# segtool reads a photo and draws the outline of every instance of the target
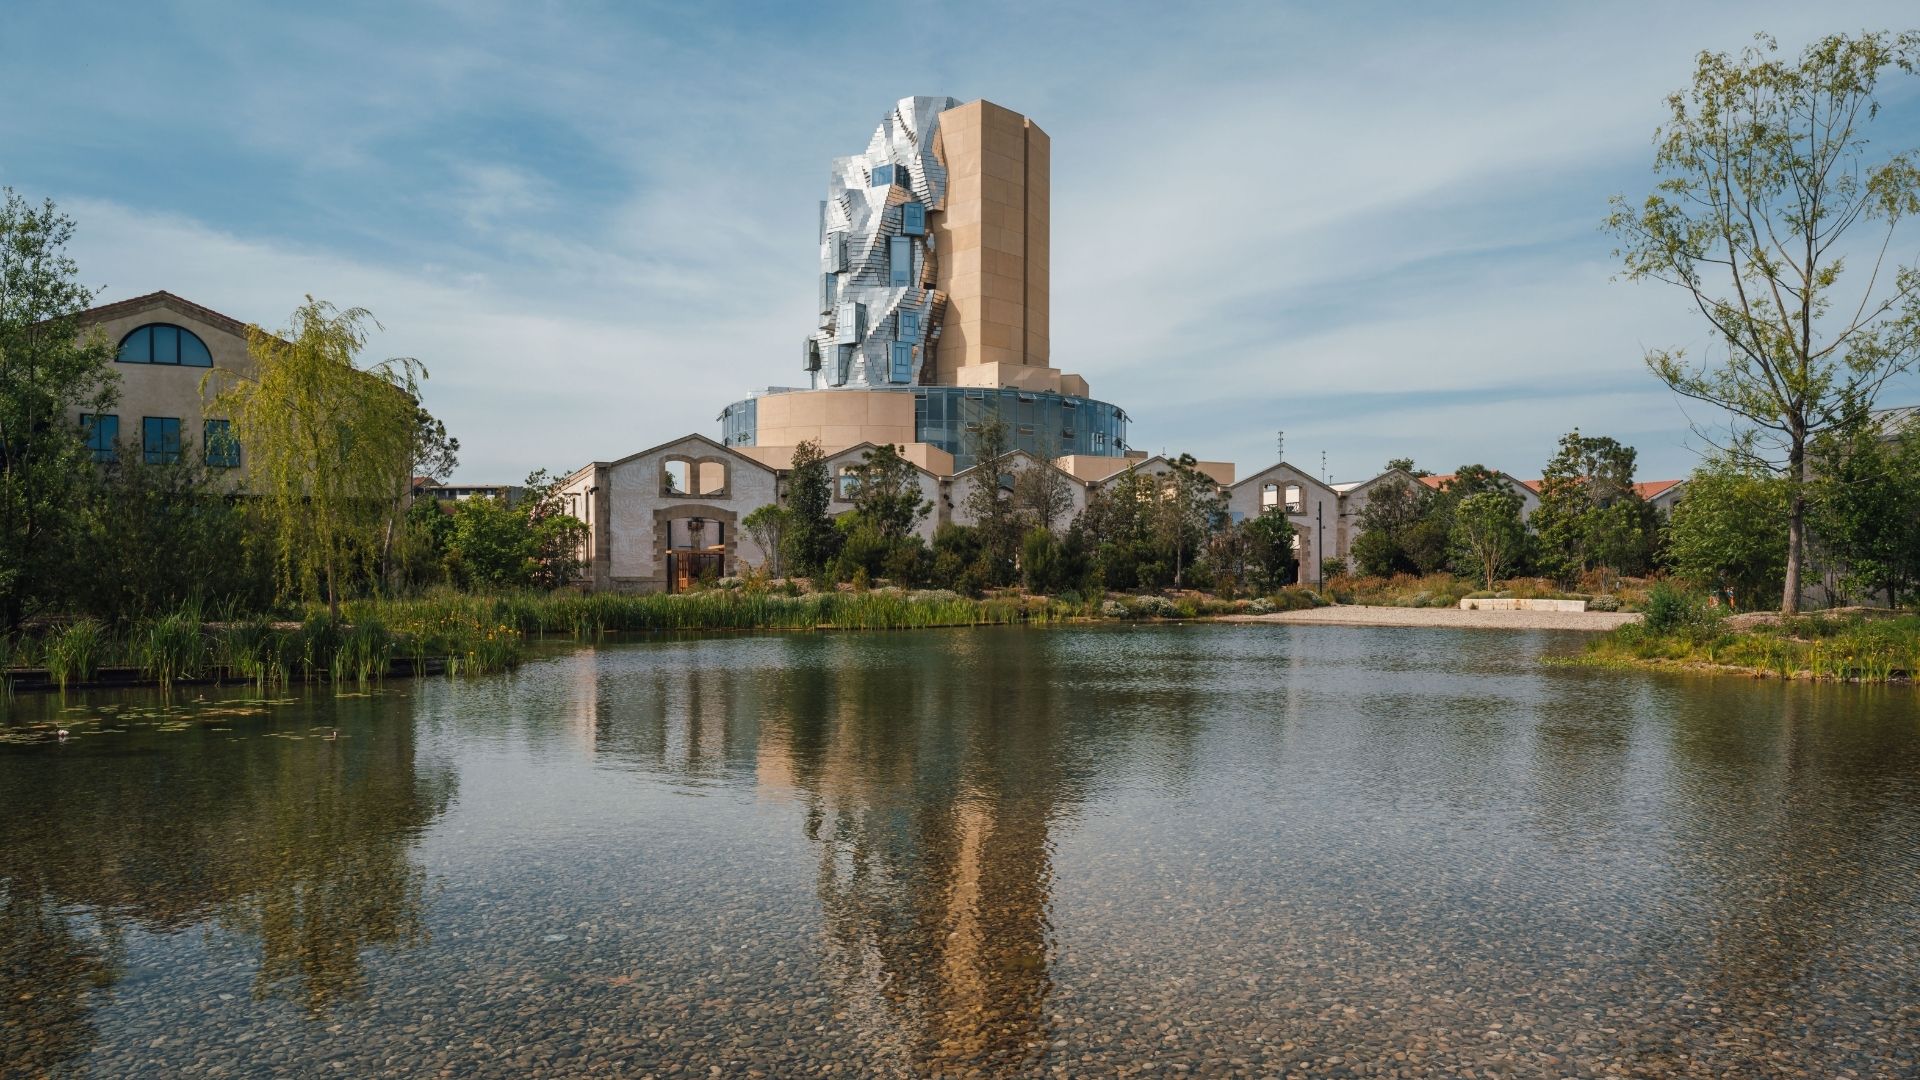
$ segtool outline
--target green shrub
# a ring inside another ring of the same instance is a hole
[[[1642,624],[1647,633],[1657,636],[1677,636],[1697,638],[1718,633],[1720,616],[1717,609],[1711,606],[1704,595],[1680,589],[1664,580],[1655,584],[1649,593],[1646,612]]]
[[[1609,595],[1602,595],[1594,597],[1587,602],[1587,610],[1599,612],[1617,612],[1622,608],[1619,598]]]

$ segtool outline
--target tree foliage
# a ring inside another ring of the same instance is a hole
[[[1920,425],[1911,423],[1894,430],[1864,414],[1823,434],[1812,447],[1815,478],[1810,485],[1810,520],[1821,549],[1836,562],[1844,584],[1852,590],[1883,595],[1891,607],[1920,588]]]
[[[289,327],[278,335],[249,327],[250,374],[216,367],[205,379],[219,388],[214,407],[232,417],[233,433],[248,449],[252,464],[250,487],[275,537],[283,591],[290,597],[324,597],[336,614],[344,592],[356,578],[369,577],[400,508],[399,495],[407,489],[416,446],[418,385],[427,373],[417,361],[400,357],[359,368],[369,324],[378,325],[364,308],[339,309],[310,297],[294,311]]]
[[[1292,582],[1297,575],[1296,530],[1284,512],[1276,508],[1245,521],[1238,526],[1238,531],[1243,534],[1245,543],[1243,553],[1248,577],[1255,588],[1263,592],[1270,592]]]
[[[775,577],[783,576],[784,555],[793,514],[787,507],[774,503],[768,503],[753,510],[741,520],[741,526],[766,556],[765,570]]]
[[[1425,486],[1394,476],[1380,482],[1367,491],[1365,504],[1356,518],[1358,533],[1351,546],[1351,552],[1362,573],[1383,576],[1399,573],[1421,572],[1423,560],[1416,558],[1416,551],[1424,551],[1429,545],[1421,524],[1427,513],[1432,494]]]
[[[834,526],[829,509],[832,493],[825,457],[817,440],[805,440],[797,446],[793,455],[785,493],[785,504],[791,514],[786,537],[790,546],[790,561],[795,569],[805,574],[816,574],[829,567],[838,553],[840,535]]]
[[[894,445],[886,444],[863,453],[861,463],[850,470],[855,480],[854,511],[867,523],[872,525],[882,539],[889,543],[904,540],[930,512],[931,504],[922,496],[918,468],[902,456]]]
[[[1879,112],[1879,81],[1894,71],[1913,74],[1920,59],[1920,34],[1829,36],[1809,45],[1796,60],[1780,56],[1777,41],[1764,35],[1737,56],[1703,51],[1698,58],[1692,87],[1668,98],[1669,119],[1656,135],[1657,188],[1638,206],[1617,195],[1608,221],[1629,279],[1662,281],[1682,289],[1711,326],[1723,358],[1693,362],[1677,349],[1652,349],[1645,358],[1651,370],[1676,393],[1727,410],[1741,428],[1765,436],[1761,443],[1728,442],[1726,449],[1751,465],[1778,469],[1788,480],[1782,610],[1797,610],[1806,537],[1807,455],[1811,440],[1871,403],[1888,378],[1911,369],[1920,353],[1920,271],[1887,258],[1914,248],[1900,239],[1902,222],[1920,210],[1920,159],[1911,149],[1872,157],[1866,131]],[[1848,258],[1864,256],[1864,274],[1847,277]]]
[[[1537,559],[1540,571],[1568,583],[1597,566],[1632,575],[1648,570],[1658,537],[1658,517],[1633,486],[1637,451],[1607,436],[1583,436],[1577,429],[1562,437],[1554,458],[1546,465],[1540,485],[1540,504],[1530,522],[1538,538]]]
[[[1668,523],[1665,557],[1674,574],[1699,587],[1724,592],[1740,607],[1758,606],[1777,590],[1785,575],[1788,491],[1786,479],[1748,460],[1715,455],[1695,470]]]
[[[1022,531],[1013,501],[1011,485],[1013,450],[1010,432],[1004,421],[994,415],[968,423],[965,436],[968,451],[974,462],[963,504],[979,536],[980,548],[980,569],[989,584],[1002,585],[1012,582]]]
[[[75,415],[110,412],[117,397],[112,344],[97,334],[81,337],[76,317],[92,303],[92,293],[77,282],[78,268],[65,251],[75,227],[49,200],[37,208],[9,188],[0,190],[0,632],[13,633],[25,617],[59,598],[60,585],[76,568],[86,526],[86,489],[95,479]]]
[[[529,475],[518,498],[475,496],[453,503],[445,536],[448,576],[462,588],[479,591],[518,589],[554,589],[574,583],[585,564],[582,551],[588,533],[584,523],[566,513],[558,479],[541,469]]]
[[[1463,497],[1453,509],[1452,526],[1456,543],[1463,552],[1476,563],[1483,576],[1488,589],[1492,589],[1497,575],[1512,562],[1521,550],[1525,540],[1525,530],[1521,517],[1522,501],[1519,495],[1509,490],[1488,489]]]

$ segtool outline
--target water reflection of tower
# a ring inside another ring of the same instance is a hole
[[[872,1059],[919,1072],[946,1061],[1009,1066],[1027,1059],[1043,1041],[1051,959],[1052,823],[1081,801],[1066,766],[1065,719],[1045,679],[1026,680],[1007,668],[1037,662],[1020,650],[994,651],[995,679],[977,678],[977,651],[993,647],[977,637],[955,640],[935,663],[948,670],[927,671],[925,653],[875,653],[795,670],[761,734],[762,779],[789,775],[807,810],[807,833],[819,846],[818,892],[823,916],[824,967],[839,985],[850,1029]],[[889,678],[871,668],[893,655],[921,661],[912,677]],[[856,652],[868,647],[844,639],[829,646]],[[860,679],[841,681],[835,670],[862,671]]]

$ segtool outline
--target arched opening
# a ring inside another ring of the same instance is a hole
[[[723,493],[727,487],[727,467],[724,463],[716,461],[703,461],[698,463],[696,472],[697,478],[694,493],[700,495],[715,495]]]
[[[155,323],[142,326],[130,332],[121,340],[116,358],[118,362],[194,367],[212,367],[212,357],[204,341],[191,331],[173,324]]]

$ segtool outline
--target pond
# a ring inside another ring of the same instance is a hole
[[[389,683],[366,694],[236,689],[18,697],[0,738],[0,1073],[30,1075],[686,1075],[1276,1075],[1913,1075],[1920,1063],[1920,696],[1913,690],[1652,676],[1541,665],[1579,641],[1550,633],[1209,625],[664,638],[552,653],[505,677]]]

